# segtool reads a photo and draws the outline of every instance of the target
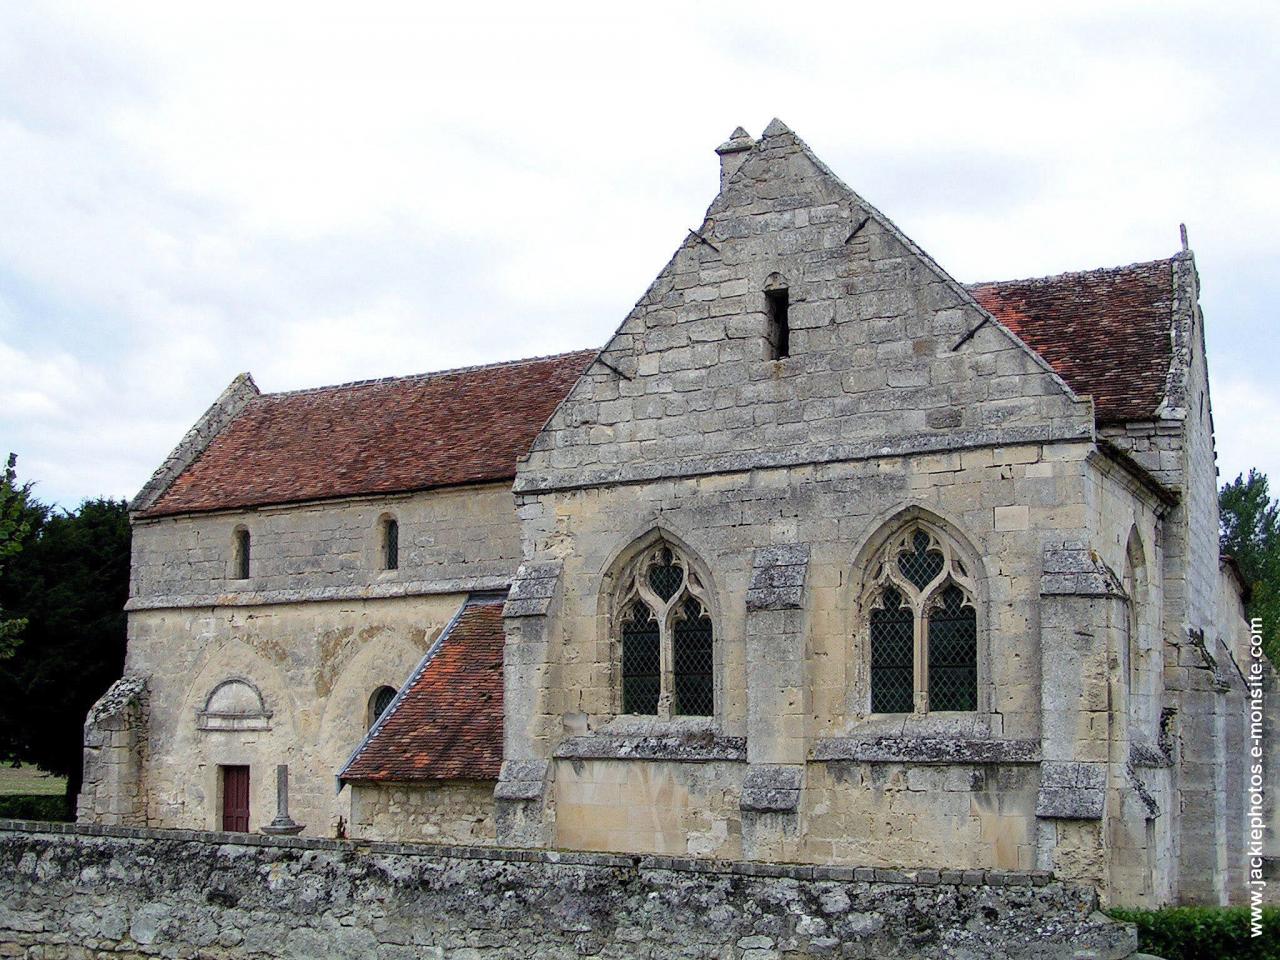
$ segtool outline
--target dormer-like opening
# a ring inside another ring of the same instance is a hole
[[[389,686],[381,686],[374,691],[370,698],[368,706],[367,726],[371,729],[388,709],[395,698],[397,690]]]
[[[249,530],[241,525],[234,530],[233,543],[232,578],[238,580],[248,580],[250,576],[251,542]]]
[[[784,278],[777,274],[772,274],[766,283],[764,292],[766,304],[767,326],[766,334],[769,358],[776,360],[790,356],[789,301],[789,290]]]

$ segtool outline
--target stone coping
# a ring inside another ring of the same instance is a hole
[[[1130,742],[1130,763],[1137,767],[1148,768],[1168,768],[1173,766],[1172,757],[1159,746],[1135,740]]]
[[[832,737],[818,740],[810,750],[810,762],[906,763],[932,765],[1016,764],[1031,765],[1041,763],[1041,749],[1039,740],[932,736],[882,736],[878,737]],[[552,753],[555,759],[600,759],[687,762],[746,762],[747,756],[746,738],[704,734],[635,734],[597,733],[572,737],[561,742]]]
[[[1041,759],[1040,741],[1034,740],[929,736],[882,736],[874,739],[839,737],[819,739],[810,752],[810,759],[819,762],[849,761],[871,763],[903,763],[943,765],[992,764],[1038,764]]]
[[[574,851],[386,842],[256,834],[0,819],[0,833],[108,838],[265,847],[455,859],[536,863],[645,871],[663,871],[793,879],[803,881],[859,882],[923,886],[1016,887],[1041,887],[1057,881],[1050,871],[1013,871],[986,869],[897,868],[717,860],[700,858]]]
[[[692,478],[701,476],[922,455],[985,447],[1004,447],[1031,444],[1092,442],[1095,427],[1091,416],[1089,424],[1057,423],[941,433],[930,433],[887,439],[870,439],[844,444],[810,444],[779,450],[697,456],[674,461],[569,469],[554,469],[538,472],[518,467],[513,490],[518,495]]]
[[[648,760],[698,762],[745,762],[747,757],[746,738],[716,735],[708,732],[683,732],[668,734],[640,734],[600,733],[570,737],[559,744],[552,755],[557,759],[593,759]]]
[[[502,591],[509,588],[511,580],[509,576],[479,576],[449,579],[376,582],[352,585],[289,589],[232,591],[216,594],[165,595],[139,596],[129,598],[124,609],[129,611],[238,606],[263,606],[312,602],[373,600],[420,596]]]

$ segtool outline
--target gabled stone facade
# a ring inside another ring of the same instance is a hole
[[[267,769],[291,763],[295,817],[313,833],[716,858],[919,869],[1042,870],[1095,885],[1109,902],[1221,901],[1242,895],[1245,634],[1237,588],[1219,568],[1213,438],[1195,267],[1189,251],[1141,268],[1164,341],[1131,344],[1112,370],[1095,357],[1056,368],[1018,335],[1013,300],[958,283],[775,120],[757,142],[740,129],[721,148],[721,189],[705,215],[600,353],[541,363],[577,364],[559,403],[531,442],[474,483],[392,493],[343,488],[340,496],[242,508],[229,493],[211,509],[156,510],[177,477],[188,505],[206,503],[197,446],[215,444],[207,463],[229,462],[228,429],[244,457],[266,448],[236,416],[265,416],[257,390],[234,386],[143,493],[137,524],[128,670],[140,690],[117,734],[91,718],[89,765],[110,742],[134,758],[86,781],[81,818],[159,826],[218,827],[220,766],[250,766],[252,829],[272,818]],[[502,709],[420,721],[433,750],[414,750],[415,696],[440,697],[441,648],[450,649],[451,685],[467,685],[457,613],[505,590]],[[233,677],[254,683],[271,715],[268,729],[201,729],[197,716],[217,684]],[[471,737],[488,714],[501,717],[502,763],[431,769],[436,740]],[[257,567],[249,581],[228,581],[235,531],[251,532]],[[1136,268],[1041,283],[1085,291],[1124,283]],[[403,564],[378,570],[387,517],[397,520]],[[403,690],[368,735],[370,698],[385,684]],[[1087,337],[1118,321],[1101,301],[1098,327],[1070,314]]]

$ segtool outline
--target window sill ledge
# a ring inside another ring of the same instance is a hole
[[[1034,740],[913,736],[881,736],[873,739],[841,737],[820,739],[810,751],[810,759],[817,762],[905,763],[943,765],[989,764],[1038,764],[1041,759],[1040,741]]]
[[[709,729],[640,734],[600,733],[571,737],[561,742],[552,755],[558,759],[595,759],[694,762],[744,762],[746,758],[746,738],[721,736]]]

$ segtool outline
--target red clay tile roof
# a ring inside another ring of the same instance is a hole
[[[968,287],[976,301],[1039,353],[1076,393],[1093,395],[1096,420],[1103,423],[1152,418],[1164,395],[1166,376],[1170,365],[1173,286],[1173,260],[1167,259],[1114,268],[1064,274],[1046,278],[975,284]]]
[[[431,650],[341,774],[343,780],[365,782],[411,782],[425,780],[497,780],[503,752],[503,642],[502,613],[504,596],[472,597]]]
[[[581,374],[596,351],[581,351],[562,355],[452,371],[260,396],[252,400],[141,516],[147,517],[376,493],[391,493],[514,478],[517,459],[528,452],[539,430]]]

